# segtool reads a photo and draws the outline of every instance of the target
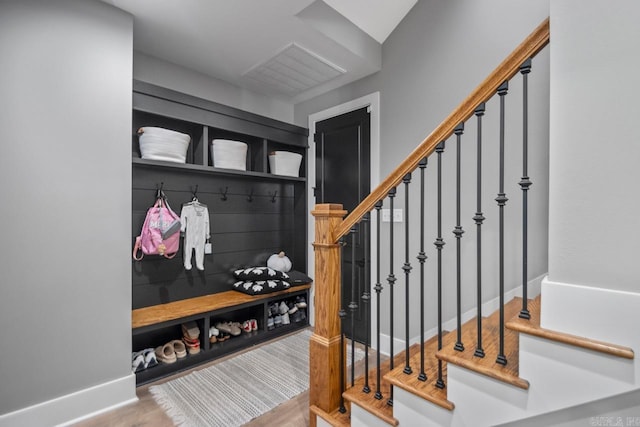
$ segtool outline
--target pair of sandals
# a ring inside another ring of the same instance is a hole
[[[218,322],[214,327],[220,331],[233,336],[239,336],[242,332],[242,325],[238,322]]]
[[[157,365],[158,363],[155,353],[153,348],[147,348],[141,351],[132,353],[132,371],[135,373],[139,372],[143,370]]]
[[[173,340],[161,346],[157,347],[155,350],[155,355],[158,361],[169,364],[174,363],[179,359],[185,358],[187,355],[187,349],[185,344],[180,340]]]
[[[193,355],[200,352],[200,339],[199,341],[200,330],[195,321],[191,321],[181,325],[183,334],[183,341],[189,354]]]

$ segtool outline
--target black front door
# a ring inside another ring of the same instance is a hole
[[[315,191],[316,203],[340,203],[350,213],[370,191],[370,115],[365,107],[364,108],[316,123],[316,132],[314,136],[316,145],[316,186]],[[361,299],[366,287],[371,285],[364,282],[365,256],[368,264],[369,254],[365,254],[365,237],[363,232],[357,232],[354,246],[351,236],[347,236],[343,253],[342,272],[342,306],[347,312],[344,329],[347,336],[363,343],[366,339],[366,311]],[[354,300],[358,306],[357,310],[353,313],[354,331],[352,335],[351,312],[349,305]]]

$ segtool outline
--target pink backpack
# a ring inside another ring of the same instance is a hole
[[[147,212],[140,236],[136,237],[136,241],[133,250],[133,258],[140,261],[144,255],[160,255],[170,259],[174,257],[178,251],[179,247],[180,233],[180,219],[171,209],[164,197],[158,197],[153,207],[149,208]],[[137,253],[142,249],[142,253],[138,258]]]

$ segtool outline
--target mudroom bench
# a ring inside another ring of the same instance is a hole
[[[266,329],[270,304],[293,300],[302,295],[308,302],[308,291],[312,284],[306,284],[292,287],[286,290],[260,295],[248,295],[234,290],[136,309],[132,311],[132,330],[134,349],[149,347],[180,338],[182,334],[181,325],[189,321],[195,321],[200,331],[200,352],[169,364],[162,363],[136,373],[136,381],[138,385],[150,382],[200,364],[308,326],[308,316],[302,321],[280,326],[271,330]],[[258,330],[248,332],[244,332],[223,342],[209,343],[208,329],[219,321],[236,321],[241,323],[249,319],[257,319]]]
[[[269,307],[278,302],[290,303],[303,296],[307,301],[310,284],[291,287],[287,290],[252,296],[231,289],[234,269],[265,265],[271,255],[284,250],[296,271],[307,272],[308,239],[307,232],[307,161],[308,129],[144,82],[133,80],[131,150],[132,195],[131,248],[141,232],[148,208],[153,205],[159,191],[165,193],[167,200],[176,212],[185,204],[195,199],[208,207],[212,251],[204,257],[203,269],[186,269],[183,258],[184,245],[173,259],[152,255],[132,261],[132,356],[147,349],[153,349],[184,338],[181,325],[193,321],[198,325],[200,352],[170,363],[162,363],[141,370],[137,364],[136,383],[143,384],[308,326],[308,313],[296,313],[287,325],[284,320],[268,330]],[[190,135],[184,162],[142,158],[139,129],[159,128]],[[255,320],[258,328],[219,342],[209,343],[209,328],[220,322],[244,322]],[[246,145],[246,159],[232,166],[216,158],[215,144],[225,140]],[[301,158],[298,171],[284,174],[278,167],[278,153],[289,153]]]

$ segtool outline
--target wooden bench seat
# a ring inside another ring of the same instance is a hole
[[[221,309],[245,304],[287,294],[309,289],[312,284],[307,284],[292,287],[282,291],[259,295],[249,295],[233,290],[157,305],[132,310],[132,327],[133,329],[178,319],[209,312]]]

